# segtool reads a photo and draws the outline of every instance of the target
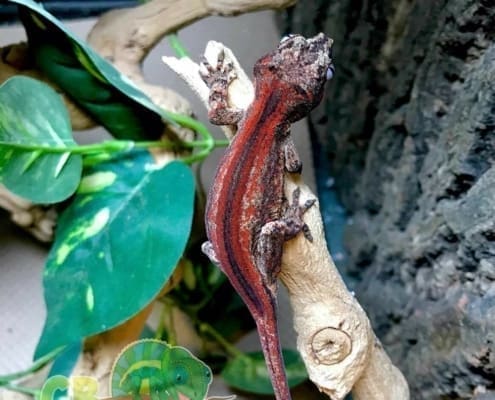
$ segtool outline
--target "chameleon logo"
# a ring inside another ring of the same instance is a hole
[[[124,348],[114,363],[110,375],[110,391],[112,398],[99,400],[112,400],[119,397],[127,397],[132,396],[133,400],[141,400],[141,396],[148,396],[153,400],[205,400],[212,380],[212,373],[210,368],[186,349],[178,346],[171,346],[164,342],[151,339],[145,339],[132,343]],[[56,391],[68,390],[68,399],[73,400],[97,400],[98,382],[95,378],[83,376],[75,376],[68,378],[60,374],[49,378],[45,383],[41,391],[40,400],[53,400]],[[234,399],[235,395],[226,397],[217,397],[217,399]]]
[[[75,376],[68,378],[61,375],[55,375],[48,379],[43,386],[41,391],[40,400],[52,400],[55,392],[59,391],[68,390],[68,397],[72,400],[97,400],[96,396],[98,389],[98,383],[96,379],[92,377],[82,376]]]
[[[133,343],[126,347],[118,357],[114,364],[111,373],[110,388],[112,397],[132,395],[135,400],[139,400],[141,395],[149,395],[152,400],[181,400],[185,398],[191,400],[204,400],[212,380],[212,373],[209,367],[183,347],[171,346],[164,342],[150,339],[145,339]]]

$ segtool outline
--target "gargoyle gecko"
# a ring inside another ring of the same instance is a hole
[[[313,239],[301,216],[315,201],[311,200],[299,205],[299,189],[294,190],[290,204],[284,196],[284,169],[292,173],[301,171],[301,164],[289,135],[290,124],[306,116],[321,101],[325,82],[333,76],[331,52],[332,40],[321,33],[309,40],[299,35],[291,35],[282,39],[277,49],[258,60],[254,67],[255,99],[245,113],[240,110],[229,108],[227,101],[227,88],[235,76],[232,65],[224,62],[221,55],[215,68],[205,61],[199,71],[210,89],[209,102],[210,106],[209,117],[211,122],[220,125],[232,125],[238,123],[238,131],[219,164],[214,181],[208,196],[206,208],[206,228],[209,241],[203,245],[203,250],[224,272],[249,309],[257,325],[263,352],[265,357],[277,400],[291,400],[283,362],[278,334],[276,310],[277,278],[281,268],[281,261],[284,242],[302,232],[309,241]]]

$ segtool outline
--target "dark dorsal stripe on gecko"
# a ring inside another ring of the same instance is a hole
[[[221,160],[208,196],[206,208],[206,228],[209,241],[203,245],[203,250],[224,272],[249,309],[257,325],[261,343],[277,400],[290,400],[290,393],[285,373],[278,335],[276,309],[277,279],[281,266],[282,251],[284,242],[302,232],[311,240],[310,234],[302,219],[303,214],[315,200],[299,205],[299,190],[295,190],[291,202],[283,197],[284,171],[300,172],[300,164],[289,135],[290,124],[306,116],[321,100],[325,81],[333,75],[331,52],[332,41],[322,33],[307,40],[298,34],[283,39],[276,50],[261,58],[254,66],[255,99],[245,113],[227,106],[227,87],[234,77],[231,64],[225,64],[221,55],[216,66],[212,67],[205,61],[200,70],[203,78],[210,88],[210,121],[219,124],[238,124],[238,132]]]
[[[276,194],[269,185],[280,179],[283,164],[275,156],[267,160],[263,153],[257,153],[255,160],[251,149],[266,148],[262,140],[270,136],[264,134],[264,123],[276,111],[276,107],[279,102],[279,97],[272,93],[267,100],[265,105],[254,129],[255,134],[245,135],[236,135],[235,140],[244,142],[238,155],[237,164],[231,174],[238,183],[245,185],[251,181],[258,181],[251,177],[252,168],[246,169],[247,164],[256,167],[258,157],[267,161],[261,165],[259,176],[264,180],[261,185],[257,184],[259,192],[257,195],[262,207],[256,207],[254,211],[259,213],[278,201],[271,197]],[[230,240],[234,237],[240,237],[240,226],[232,223],[240,217],[236,212],[246,200],[243,196],[241,191],[229,191],[225,200],[223,222],[223,243],[228,258],[228,262],[239,286],[238,291],[242,291],[249,300],[250,309],[254,308],[261,315],[266,305],[261,302],[257,293],[252,284],[246,277],[242,268],[243,260],[238,260],[239,257],[253,256],[256,252],[256,242],[252,240],[249,247],[235,248],[240,243]],[[262,224],[254,224],[248,231],[254,231],[251,237],[259,236]],[[272,141],[271,145],[276,149],[267,148],[269,154],[273,152],[281,155],[282,153],[276,151],[279,147],[277,141]],[[253,222],[261,219],[264,220],[263,215],[258,215],[251,218]],[[271,215],[272,220],[279,216]]]

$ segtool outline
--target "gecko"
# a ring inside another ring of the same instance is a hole
[[[290,400],[291,396],[286,376],[278,333],[277,312],[277,280],[280,270],[284,242],[301,233],[312,242],[311,232],[301,217],[314,204],[314,198],[300,204],[300,189],[294,189],[290,200],[284,197],[284,172],[300,173],[302,166],[290,136],[290,125],[306,116],[322,99],[325,84],[334,74],[331,50],[333,41],[321,33],[307,40],[302,35],[290,35],[282,39],[276,50],[262,57],[255,63],[253,71],[255,94],[254,100],[245,112],[229,106],[227,92],[229,84],[236,78],[232,63],[225,62],[222,54],[218,56],[217,66],[212,66],[205,58],[198,71],[209,88],[209,120],[216,125],[237,125],[237,132],[221,160],[206,200],[205,221],[208,240],[201,249],[225,274],[248,308],[256,323],[265,360],[277,400]]]

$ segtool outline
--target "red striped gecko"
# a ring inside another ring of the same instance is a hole
[[[283,243],[301,232],[311,241],[312,237],[302,218],[303,213],[313,204],[314,199],[299,205],[299,189],[295,190],[290,201],[284,198],[284,172],[299,173],[302,167],[289,134],[290,124],[304,117],[321,101],[325,82],[333,76],[331,52],[332,40],[320,34],[308,40],[299,35],[291,35],[283,39],[276,50],[266,55],[256,62],[254,70],[255,99],[245,113],[237,109],[229,108],[227,101],[227,88],[235,76],[232,65],[224,62],[221,55],[215,68],[205,61],[199,71],[210,90],[209,101],[210,105],[209,118],[214,124],[225,125],[238,124],[238,131],[219,164],[214,181],[208,196],[206,208],[206,228],[209,241],[203,245],[203,250],[224,272],[249,309],[256,323],[263,351],[277,400],[291,400],[283,362],[278,334],[276,310],[277,278],[280,273]]]

